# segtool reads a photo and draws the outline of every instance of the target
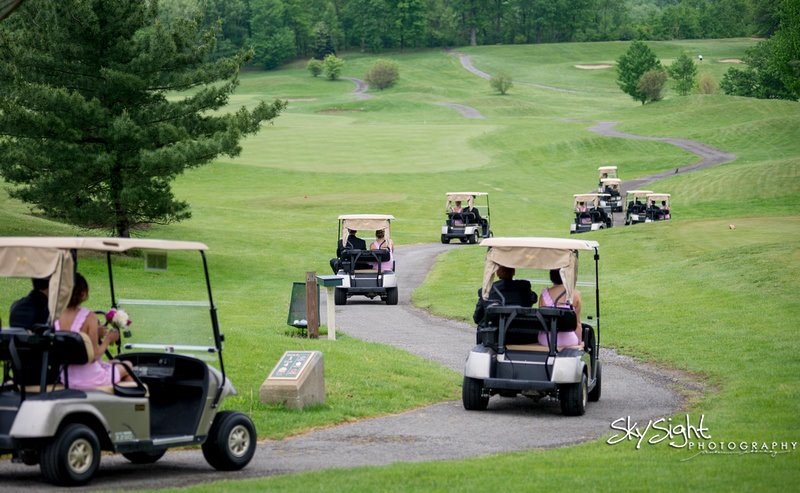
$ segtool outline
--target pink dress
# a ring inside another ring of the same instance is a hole
[[[102,361],[102,354],[94,356],[97,358],[93,361],[84,365],[70,365],[68,368],[68,380],[70,388],[82,390],[91,390],[99,387],[111,385],[112,364]],[[86,308],[80,308],[70,328],[70,332],[79,333],[81,328],[87,317],[94,313]],[[120,374],[118,369],[114,374],[115,383],[120,381]],[[55,329],[61,330],[60,323],[57,319],[55,322]]]
[[[393,266],[393,252],[389,248],[390,256],[389,261],[381,262],[380,267],[381,271],[392,270]],[[370,249],[387,249],[388,247],[385,239],[380,241],[376,239],[373,242],[370,247]],[[378,263],[372,262],[371,264],[373,269],[378,269]]]
[[[559,347],[580,345],[577,335],[573,330],[568,332],[558,332],[556,344]],[[541,294],[542,305],[548,307],[555,307],[573,309],[570,305],[565,303],[556,305],[549,292],[549,289],[544,289]],[[539,344],[546,346],[549,345],[549,333],[541,331],[538,334],[538,338]]]

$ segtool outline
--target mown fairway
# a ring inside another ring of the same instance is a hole
[[[188,173],[176,183],[177,195],[193,204],[193,220],[144,232],[146,236],[205,241],[210,247],[210,265],[226,339],[227,367],[241,395],[228,405],[251,413],[262,437],[278,438],[310,428],[460,397],[460,375],[393,350],[342,337],[335,343],[287,337],[285,322],[292,281],[303,281],[306,270],[326,273],[336,240],[336,216],[341,213],[391,213],[398,218],[393,234],[397,246],[438,241],[445,191],[462,189],[490,192],[494,234],[506,236],[568,236],[572,194],[593,189],[598,165],[616,164],[626,180],[694,163],[696,157],[666,143],[604,138],[585,130],[597,121],[619,121],[619,129],[635,134],[693,139],[738,155],[733,163],[656,182],[651,188],[673,194],[673,222],[613,229],[586,236],[601,242],[604,343],[634,357],[690,372],[707,385],[705,394],[692,396],[686,410],[695,424],[702,415],[715,442],[800,442],[798,339],[800,272],[800,104],[705,95],[679,97],[670,91],[662,102],[642,107],[616,88],[614,69],[582,70],[574,65],[612,63],[628,46],[622,43],[463,48],[478,68],[491,74],[504,70],[516,84],[505,97],[492,92],[488,83],[463,69],[456,56],[439,51],[392,55],[400,63],[400,84],[365,101],[352,97],[353,83],[312,78],[301,64],[271,73],[244,73],[235,105],[249,104],[259,98],[291,100],[288,111],[244,145],[243,154]],[[240,483],[225,483],[192,490],[325,491],[484,491],[497,488],[519,491],[556,487],[589,490],[779,490],[800,480],[800,450],[778,455],[727,453],[692,457],[693,453],[667,445],[626,442],[611,446],[603,440],[573,447],[454,462],[326,472]],[[321,407],[297,413],[260,404],[257,388],[285,349],[317,349],[324,351],[329,402]],[[453,247],[415,296],[416,304],[453,318],[469,319],[482,269],[483,249]],[[729,65],[719,60],[741,57],[751,40],[647,43],[667,63],[684,49],[690,56],[704,55],[698,72],[710,72],[718,81]],[[26,214],[27,207],[2,196],[0,235],[83,234]],[[345,75],[361,78],[376,56],[346,55]],[[466,119],[442,102],[457,103],[477,108],[485,119]],[[9,303],[17,294],[0,293],[3,320]]]

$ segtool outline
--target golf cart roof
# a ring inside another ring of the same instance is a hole
[[[471,197],[485,196],[489,194],[485,192],[447,192],[446,195],[449,200],[466,200]]]
[[[670,194],[664,193],[650,193],[646,195],[648,199],[657,200],[668,200],[671,196]]]
[[[585,194],[575,194],[573,195],[576,201],[592,201],[597,198],[602,197],[607,197],[611,194],[603,193],[587,193]]]
[[[617,166],[602,166],[597,168],[599,172],[610,171],[615,171],[617,170]]]
[[[367,231],[386,230],[386,237],[390,237],[390,222],[395,219],[393,215],[379,214],[347,214],[338,216],[341,228],[340,236],[343,241],[347,239],[348,231]]]
[[[543,269],[559,269],[566,291],[568,299],[571,303],[577,280],[578,258],[578,251],[597,251],[599,245],[596,241],[586,240],[540,237],[493,237],[482,240],[480,245],[488,248],[486,256],[482,288],[483,298],[487,298],[490,292],[494,276],[499,266],[518,268]]]
[[[392,215],[380,214],[346,214],[338,216],[339,220],[351,221],[364,220],[368,221],[373,220],[384,220],[388,221],[396,219]]]
[[[628,190],[625,195],[638,196],[636,195],[643,196],[654,193],[652,192],[654,191],[649,190]]]
[[[196,242],[126,238],[94,237],[0,237],[0,277],[24,277],[44,279],[50,278],[48,306],[52,321],[59,315],[69,300],[72,292],[74,271],[74,261],[71,250],[87,250],[107,252],[123,252],[136,249],[157,250],[185,250],[204,251],[209,249],[205,244]]]
[[[617,185],[621,184],[622,180],[618,178],[604,178],[599,181],[602,183],[608,185],[612,185],[616,184]]]

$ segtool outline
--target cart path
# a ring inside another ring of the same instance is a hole
[[[440,106],[443,106],[451,108],[457,111],[464,117],[470,119],[484,119],[485,117],[476,109],[472,107],[460,104],[448,102],[443,102],[439,103],[434,103]]]
[[[491,80],[492,76],[489,74],[475,67],[468,55],[461,53],[455,53],[459,60],[463,68],[477,76],[486,80]],[[580,93],[580,91],[541,84],[527,82],[515,81],[514,83],[531,87],[560,92],[576,94]]]
[[[225,473],[215,471],[207,465],[199,450],[171,450],[156,464],[144,466],[130,464],[119,455],[104,455],[97,477],[84,490],[130,490],[176,487],[216,480],[234,480],[332,468],[385,465],[397,462],[416,462],[466,458],[498,453],[564,446],[595,439],[611,431],[610,424],[616,419],[627,416],[640,421],[674,414],[680,410],[684,402],[675,388],[701,393],[702,386],[674,372],[656,369],[616,354],[611,350],[602,348],[603,388],[601,401],[588,404],[585,416],[574,418],[561,416],[559,402],[549,399],[536,402],[522,397],[515,399],[493,397],[486,412],[465,411],[459,400],[440,403],[394,415],[379,417],[308,432],[288,439],[262,441],[253,460],[243,471]],[[399,348],[442,365],[443,370],[461,373],[466,355],[474,344],[474,325],[433,316],[410,305],[411,291],[424,280],[440,253],[453,248],[480,248],[472,245],[425,244],[399,247],[396,251],[400,297],[397,307],[362,298],[353,298],[344,306],[336,306],[338,333]],[[50,491],[55,489],[43,482],[38,469],[4,460],[0,464],[0,487],[5,491]],[[324,302],[320,313],[325,314]]]
[[[341,79],[350,81],[354,83],[357,87],[351,92],[355,95],[356,99],[363,100],[371,99],[372,95],[367,93],[369,86],[366,82],[360,79],[352,77],[341,77]]]

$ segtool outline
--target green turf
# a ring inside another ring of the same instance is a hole
[[[303,280],[306,271],[325,272],[335,244],[337,214],[361,212],[391,213],[397,217],[393,235],[398,246],[438,241],[446,190],[465,189],[490,192],[493,226],[496,235],[568,236],[572,194],[593,189],[598,165],[616,164],[626,180],[697,162],[697,157],[666,143],[601,137],[586,130],[597,121],[617,121],[621,130],[636,134],[694,139],[738,155],[731,164],[661,180],[650,187],[673,195],[673,222],[611,229],[585,236],[600,241],[604,342],[633,357],[696,374],[708,387],[678,415],[704,416],[715,440],[798,441],[797,401],[799,396],[796,326],[800,318],[798,262],[800,163],[800,104],[791,102],[751,100],[720,95],[679,97],[668,90],[665,101],[643,106],[617,90],[614,69],[584,70],[574,65],[612,63],[627,48],[625,42],[464,48],[481,71],[510,73],[516,84],[506,96],[495,95],[486,81],[466,72],[452,53],[432,51],[382,55],[399,61],[399,84],[364,101],[352,97],[353,83],[312,78],[300,63],[271,73],[245,73],[234,104],[253,104],[259,97],[289,99],[287,112],[245,144],[243,154],[187,173],[176,182],[176,195],[192,204],[193,218],[181,224],[153,227],[146,236],[206,241],[226,340],[227,368],[241,395],[227,404],[252,414],[262,437],[278,438],[307,429],[459,397],[459,375],[396,351],[342,337],[336,342],[304,340],[284,335],[291,282]],[[462,461],[323,472],[196,487],[191,490],[306,491],[484,491],[491,486],[522,490],[551,486],[597,490],[779,490],[800,480],[800,451],[771,457],[763,454],[698,456],[661,444],[636,449],[630,444],[609,445],[599,439],[584,445]],[[327,405],[300,413],[258,403],[258,387],[282,351],[317,348],[326,354]],[[483,249],[465,246],[443,256],[413,301],[451,318],[469,319],[482,269]],[[742,57],[753,41],[741,39],[647,43],[667,63],[682,51],[705,56],[699,72],[708,71],[718,80],[730,64],[720,60]],[[70,234],[79,232],[27,214],[27,207],[0,196],[0,231],[4,234]],[[346,55],[345,76],[362,77],[376,56]],[[486,118],[466,119],[441,103],[469,104]],[[381,372],[367,382],[351,375]],[[0,307],[12,296],[2,293]],[[388,367],[376,361],[397,361]]]

